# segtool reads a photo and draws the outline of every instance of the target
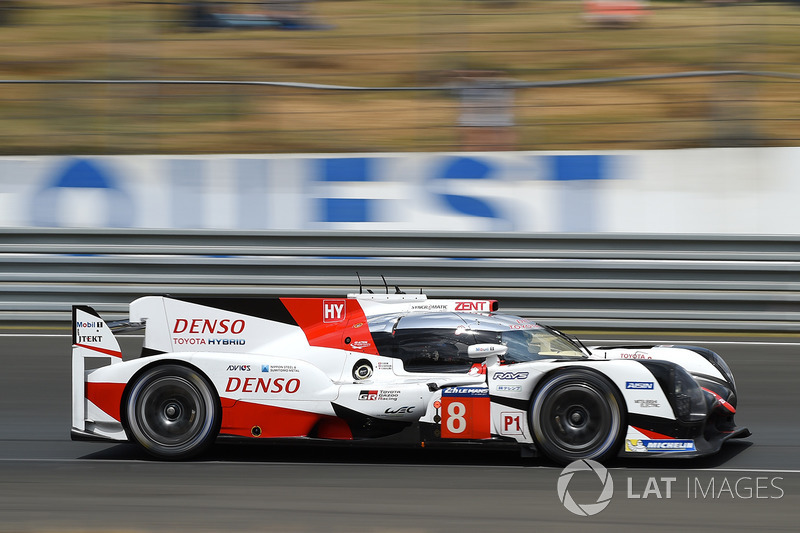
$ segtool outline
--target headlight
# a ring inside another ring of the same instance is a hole
[[[707,415],[707,407],[704,395],[701,388],[686,370],[676,364],[670,362],[645,360],[640,361],[654,376],[667,396],[677,418],[684,422],[694,422],[704,419]]]
[[[687,371],[681,367],[677,366],[673,370],[673,374],[674,408],[676,415],[680,420],[687,421],[696,421],[704,419],[707,415],[707,408],[704,396],[702,390]]]

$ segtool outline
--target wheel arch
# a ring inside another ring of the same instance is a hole
[[[130,424],[128,420],[127,406],[132,388],[145,373],[156,367],[170,365],[181,366],[196,372],[207,384],[214,397],[216,411],[219,415],[215,432],[218,433],[221,422],[222,408],[219,393],[209,376],[197,366],[187,361],[178,359],[161,359],[159,360],[150,362],[139,369],[128,379],[122,394],[120,402],[120,422],[122,425],[128,441],[134,442],[130,430]]]
[[[566,365],[550,370],[541,376],[533,389],[528,400],[530,406],[540,391],[544,384],[552,377],[558,374],[574,370],[584,370],[599,376],[611,385],[622,400],[622,405],[624,409],[623,415],[627,418],[628,412],[628,408],[626,396],[614,380],[598,370],[590,366],[580,365]]]
[[[614,447],[613,454],[619,454],[619,447],[624,442],[625,434],[627,428],[629,416],[629,411],[626,396],[614,380],[599,370],[591,366],[581,365],[564,365],[546,372],[542,375],[533,389],[528,400],[527,417],[533,442],[539,453],[543,452],[538,443],[535,434],[534,406],[536,398],[540,393],[545,384],[558,375],[574,371],[578,371],[590,373],[603,381],[611,388],[620,407],[620,427],[617,439],[618,444]],[[609,450],[609,454],[613,451]],[[615,455],[608,455],[612,457]]]

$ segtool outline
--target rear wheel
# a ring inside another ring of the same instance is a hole
[[[562,465],[581,458],[602,461],[615,455],[621,447],[625,425],[623,401],[615,386],[604,377],[592,371],[584,369],[572,369],[557,373],[545,379],[533,400],[530,416],[536,445],[544,455]]]
[[[212,387],[205,378],[193,369],[178,365],[162,365],[147,370],[137,379],[130,391],[126,407],[126,416],[131,437],[150,454],[162,459],[183,459],[198,455],[214,441],[219,430],[220,412],[219,402]]]

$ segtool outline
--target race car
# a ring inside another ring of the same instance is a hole
[[[359,293],[340,298],[242,298],[145,296],[130,303],[130,321],[107,323],[90,306],[73,306],[72,435],[73,440],[133,441],[158,459],[177,460],[198,456],[219,438],[258,439],[422,446],[476,444],[517,447],[524,456],[543,456],[562,465],[581,458],[603,461],[616,457],[693,457],[717,452],[727,439],[750,436],[746,428],[735,426],[736,386],[730,369],[716,353],[700,347],[662,345],[589,347],[552,328],[523,317],[499,314],[497,300],[429,299],[423,294],[388,293]],[[145,329],[141,357],[123,357],[114,331]]]

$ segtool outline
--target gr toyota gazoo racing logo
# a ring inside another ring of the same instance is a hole
[[[572,462],[562,470],[557,485],[557,491],[559,499],[567,510],[579,516],[591,516],[599,513],[607,507],[613,495],[614,485],[610,474],[606,468],[596,461],[587,459]],[[576,472],[593,472],[602,484],[601,492],[594,503],[584,503],[580,504],[575,501],[569,491],[569,486]]]
[[[397,401],[400,394],[400,390],[360,390],[358,397],[358,401]]]

